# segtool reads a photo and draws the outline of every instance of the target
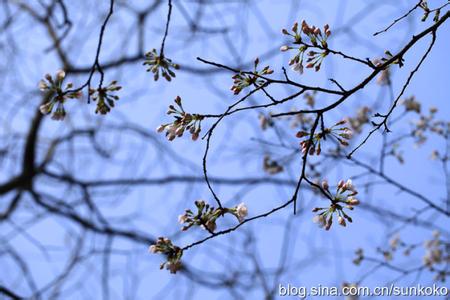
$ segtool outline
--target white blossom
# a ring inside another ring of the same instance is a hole
[[[248,209],[244,203],[240,203],[236,208],[236,213],[238,218],[241,223],[248,214]]]

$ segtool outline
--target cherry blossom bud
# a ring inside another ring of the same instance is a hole
[[[63,70],[59,70],[56,75],[56,77],[58,81],[62,81],[65,77],[66,75],[64,71]]]
[[[345,219],[341,217],[338,218],[338,222],[341,226],[345,227],[346,225]]]
[[[348,204],[354,206],[356,206],[360,204],[360,201],[355,198],[350,198],[345,202]]]
[[[209,231],[214,232],[216,230],[217,226],[214,220],[208,220],[206,223],[206,227]]]
[[[51,102],[47,102],[47,103],[40,106],[40,108],[39,108],[41,113],[45,115],[45,114],[49,114],[51,112],[53,105],[53,103]]]
[[[185,223],[187,221],[187,217],[186,214],[182,214],[184,215],[179,215],[178,218],[178,222],[181,224]]]
[[[248,214],[248,209],[244,203],[240,203],[236,208],[236,213],[238,218],[240,222],[244,222],[243,221]]]
[[[289,50],[291,48],[289,46],[285,45],[284,45],[280,47],[280,51],[285,52]]]
[[[297,138],[301,138],[310,134],[304,131],[300,131],[298,132],[297,132],[296,136]]]
[[[331,228],[332,224],[332,216],[330,216],[327,223],[326,222],[325,230],[329,230]]]
[[[350,180],[349,178],[345,184],[345,188],[349,190],[352,190],[354,188],[352,182],[351,178]]]
[[[326,190],[330,189],[329,188],[329,185],[327,180],[323,180],[322,183],[322,188]]]
[[[40,80],[39,85],[39,89],[42,91],[44,91],[49,88],[46,82],[42,80]]]
[[[152,253],[156,253],[157,252],[156,245],[151,245],[149,248],[149,252]]]
[[[163,125],[161,125],[157,127],[156,131],[159,133],[163,132],[165,128],[165,126]]]

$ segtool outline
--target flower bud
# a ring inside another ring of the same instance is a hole
[[[66,75],[64,71],[63,70],[59,70],[56,75],[56,77],[58,81],[62,81],[65,77]]]
[[[360,201],[355,198],[350,198],[345,202],[348,204],[354,206],[356,206],[360,204]]]
[[[152,253],[156,253],[157,252],[156,245],[151,245],[149,248],[149,252]]]

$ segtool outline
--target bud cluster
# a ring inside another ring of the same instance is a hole
[[[298,50],[298,53],[289,61],[289,65],[292,66],[293,70],[301,73],[302,75],[304,68],[304,60],[306,60],[306,68],[313,68],[317,71],[319,71],[323,60],[329,53],[327,41],[328,37],[332,34],[327,23],[322,30],[319,28],[314,26],[310,26],[303,19],[300,30],[297,21],[293,26],[290,33],[287,29],[282,29],[282,33],[293,38],[293,46],[284,45],[279,49],[284,52],[293,49]],[[309,43],[304,41],[306,37],[309,41]],[[313,49],[314,50],[306,51],[309,49]]]
[[[424,246],[426,251],[423,260],[423,264],[427,267],[432,271],[435,270],[436,265],[445,264],[449,265],[450,261],[450,244],[446,242],[442,239],[439,231],[435,231],[433,234],[433,239],[425,241]]]
[[[236,74],[232,76],[233,81],[234,80],[231,90],[236,95],[240,93],[246,87],[254,85],[256,87],[263,86],[267,84],[266,80],[260,77],[264,75],[269,75],[273,73],[269,66],[265,66],[260,72],[257,69],[259,63],[259,59],[257,57],[254,62],[254,70],[252,73],[242,72]]]
[[[440,120],[436,120],[435,117],[437,112],[437,108],[431,107],[428,115],[421,114],[419,119],[413,123],[412,135],[416,141],[416,144],[419,145],[423,144],[427,139],[426,133],[428,132],[433,133],[446,139],[450,132],[450,122]]]
[[[196,210],[195,214],[191,209],[187,209],[184,214],[180,215],[178,218],[179,223],[183,225],[182,230],[183,232],[194,226],[199,226],[213,234],[217,227],[216,222],[218,218],[223,216],[228,213],[233,215],[240,221],[238,222],[243,222],[248,213],[248,209],[244,203],[242,203],[237,206],[233,208],[215,208],[206,203],[202,200],[195,201]]]
[[[270,114],[268,115],[262,114],[262,113],[258,115],[259,123],[260,126],[263,131],[270,127],[272,127],[274,124],[273,120],[270,116]]]
[[[421,110],[421,103],[418,101],[416,99],[414,95],[413,95],[409,97],[405,98],[402,103],[404,106],[406,111],[412,111],[417,113],[420,114]]]
[[[173,245],[171,241],[167,238],[159,237],[155,244],[149,247],[149,252],[154,253],[159,253],[163,254],[167,256],[167,261],[160,265],[160,269],[163,269],[164,267],[172,273],[174,274],[182,268],[181,259],[183,253],[182,249],[177,246]]]
[[[166,135],[169,141],[173,140],[177,137],[182,137],[185,131],[188,131],[191,135],[193,141],[197,140],[201,131],[201,121],[205,118],[198,114],[194,114],[186,113],[183,108],[182,104],[182,100],[180,96],[177,96],[174,101],[176,106],[170,104],[167,114],[169,115],[173,114],[175,119],[172,123],[165,124],[159,125],[156,132],[161,132],[166,131]]]
[[[117,81],[113,80],[108,86],[104,87],[100,87],[96,89],[89,89],[89,94],[93,100],[97,102],[97,106],[95,112],[104,115],[110,112],[115,105],[115,101],[119,100],[119,96],[112,94],[118,91],[123,87],[117,85]]]
[[[309,155],[320,155],[321,151],[321,141],[329,137],[336,138],[340,145],[345,146],[349,146],[348,140],[350,140],[352,136],[352,131],[347,127],[340,127],[348,121],[344,120],[338,122],[329,128],[325,128],[322,132],[314,134],[312,138],[310,132],[302,130],[297,132],[296,137],[299,138],[307,138],[300,142],[300,146],[303,154],[309,151]]]
[[[264,159],[263,163],[263,167],[264,171],[271,175],[277,174],[284,171],[284,170],[283,166],[279,164],[276,160],[273,160],[269,157],[271,156],[265,156]]]
[[[361,263],[364,259],[364,252],[362,248],[358,248],[355,252],[355,257],[352,262],[353,262],[353,264],[357,265],[357,266],[361,264]]]
[[[68,82],[64,89],[63,86],[63,82],[66,75],[64,71],[60,70],[56,74],[54,78],[49,74],[46,74],[44,79],[39,82],[39,88],[40,90],[49,94],[48,96],[50,100],[46,103],[40,106],[40,112],[43,114],[49,114],[53,112],[52,117],[53,120],[63,120],[66,115],[65,111],[64,106],[66,99],[71,99],[80,98],[82,94],[80,91],[71,91],[73,84]]]
[[[329,207],[316,207],[311,211],[315,213],[319,213],[314,217],[313,221],[321,227],[324,227],[327,231],[331,228],[333,221],[333,217],[335,213],[338,219],[338,223],[342,226],[346,227],[346,220],[351,223],[352,219],[344,211],[344,209],[353,210],[355,206],[359,205],[360,201],[353,197],[358,193],[351,180],[350,179],[345,182],[343,180],[339,181],[334,194],[331,193],[329,185],[325,179],[321,184],[321,190],[328,194],[329,198],[332,199]]]
[[[146,57],[143,65],[148,65],[147,72],[152,72],[154,75],[154,79],[156,82],[159,78],[161,72],[161,77],[163,77],[168,81],[170,81],[177,76],[176,75],[175,72],[170,69],[172,68],[178,71],[179,65],[172,62],[172,60],[162,55],[158,55],[156,48],[151,51],[146,53],[145,56]]]
[[[346,120],[348,121],[350,128],[351,126],[352,131],[359,133],[362,131],[362,127],[366,124],[368,124],[370,120],[370,116],[369,115],[371,111],[370,107],[364,106],[360,108],[359,108],[355,117],[348,117]]]
[[[441,235],[439,231],[434,231],[432,240],[427,240],[423,243],[408,244],[401,240],[398,234],[392,237],[389,242],[389,247],[386,249],[377,248],[376,250],[383,258],[387,262],[394,260],[394,255],[398,250],[403,249],[403,255],[408,257],[413,250],[419,248],[422,244],[425,249],[425,254],[423,257],[423,266],[429,269],[430,272],[434,272],[435,276],[434,280],[444,282],[448,274],[448,270],[446,270],[446,266],[450,263],[450,245]],[[355,251],[356,256],[353,262],[355,265],[359,265],[364,258],[364,250],[360,248]]]
[[[426,21],[430,14],[430,13],[434,11],[434,15],[433,20],[434,22],[438,22],[440,17],[440,13],[441,9],[440,8],[436,9],[433,10],[429,8],[427,1],[428,0],[422,0],[420,3],[419,7],[422,9],[424,13],[421,19],[422,23]]]

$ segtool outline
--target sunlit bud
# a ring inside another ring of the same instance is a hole
[[[236,213],[240,222],[242,222],[248,214],[248,209],[244,203],[240,203],[236,208]]]
[[[206,223],[206,227],[209,231],[214,232],[217,226],[216,225],[216,224],[214,220],[208,220]]]
[[[326,190],[330,189],[329,188],[329,185],[327,180],[323,180],[322,183],[322,188]]]
[[[329,230],[331,228],[332,224],[332,216],[330,216],[325,227],[325,230]]]
[[[48,102],[45,104],[41,105],[39,109],[42,114],[49,114],[51,112],[53,105],[53,103],[52,102]]]
[[[284,45],[280,47],[280,51],[284,52],[289,50],[291,48],[289,46],[285,45]]]
[[[45,81],[41,80],[39,83],[39,89],[42,91],[46,91],[44,90],[48,89],[48,86]]]
[[[187,221],[187,217],[186,214],[182,214],[184,215],[179,215],[178,218],[178,222],[181,224],[185,223]]]
[[[66,75],[64,71],[63,70],[59,70],[56,75],[57,80],[62,81],[65,77]]]
[[[313,217],[313,222],[318,224],[321,227],[325,226],[326,220],[324,216],[322,215],[317,215]]]
[[[345,219],[341,217],[339,217],[338,220],[338,222],[340,225],[345,227],[346,225]]]
[[[156,131],[159,133],[163,132],[165,128],[165,126],[163,125],[161,125],[157,127]]]
[[[183,135],[184,131],[184,127],[180,126],[175,132],[175,135],[179,137],[181,137]]]
[[[350,198],[345,202],[348,204],[354,206],[356,206],[360,204],[360,201],[355,198]]]
[[[345,188],[350,190],[354,188],[353,187],[352,180],[350,179],[349,178],[345,184]]]
[[[157,251],[156,245],[151,245],[149,248],[149,252],[152,253],[156,253]]]

